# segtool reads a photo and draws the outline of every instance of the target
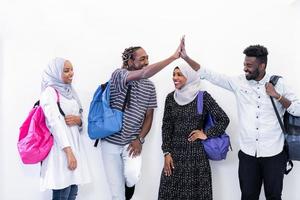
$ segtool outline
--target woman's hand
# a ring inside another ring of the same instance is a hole
[[[180,58],[182,49],[184,45],[184,36],[183,36],[180,41],[180,43],[174,54],[171,56],[175,59],[176,59]]]
[[[180,53],[180,57],[183,59],[186,59],[188,56],[186,52],[185,45],[185,36],[183,36],[182,40],[182,44]]]
[[[73,153],[71,147],[66,147],[63,149],[66,154],[68,164],[68,168],[71,170],[75,170],[77,167],[77,161],[74,154]]]
[[[172,174],[172,170],[174,169],[174,165],[172,157],[170,153],[166,155],[165,154],[164,169],[165,176],[171,176]]]
[[[82,124],[81,118],[80,116],[72,115],[68,115],[66,116],[65,117],[65,121],[68,126],[72,126],[76,125],[81,126]]]
[[[188,141],[193,142],[198,139],[205,140],[207,139],[207,135],[204,133],[202,129],[200,130],[195,130],[190,133],[188,137]]]

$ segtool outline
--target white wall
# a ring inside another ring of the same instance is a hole
[[[2,140],[3,133],[3,126],[2,122],[3,118],[2,119],[3,104],[2,100],[3,92],[2,94],[3,74],[3,63],[2,50],[2,46],[1,33],[0,36],[0,156],[0,163],[1,163],[5,162],[4,161],[2,157],[2,153],[3,151],[2,144],[1,146],[3,139]],[[3,177],[3,170],[4,172],[2,165],[0,164],[0,177]],[[0,194],[2,194],[2,187],[0,190]],[[1,180],[0,182],[1,184]]]
[[[107,80],[112,72],[121,65],[121,53],[126,47],[137,45],[144,47],[150,56],[150,62],[158,61],[171,55],[177,46],[181,35],[186,33],[186,44],[189,55],[210,68],[228,74],[242,74],[243,49],[251,44],[262,44],[269,48],[269,62],[267,70],[271,73],[280,74],[287,78],[296,93],[300,96],[300,87],[297,80],[299,71],[297,66],[300,62],[300,4],[299,0],[253,0],[249,1],[233,0],[224,1],[218,0],[197,0],[191,1],[167,0],[163,1],[155,0],[150,1],[136,0],[119,1],[115,0],[107,1],[87,0],[83,1],[67,0],[25,0],[0,1],[0,36],[3,40],[0,46],[0,70],[0,98],[0,157],[0,200],[15,200],[28,199],[33,200],[50,199],[51,192],[39,193],[39,165],[22,165],[16,147],[19,126],[34,102],[39,97],[41,72],[51,58],[61,56],[71,60],[75,68],[75,86],[82,100],[86,113],[93,93],[97,85]],[[135,200],[156,200],[163,160],[160,148],[161,142],[161,123],[165,96],[173,89],[171,75],[174,63],[150,79],[155,82],[158,99],[158,106],[151,131],[146,139],[143,150],[143,173],[134,197]],[[238,147],[238,121],[236,113],[235,101],[233,95],[204,81],[202,86],[209,91],[230,116],[231,121],[227,130],[231,137],[234,151],[230,153],[225,161],[211,163],[213,178],[214,200],[238,200],[240,196],[237,173],[238,163],[237,157]],[[109,194],[101,162],[100,149],[92,148],[92,143],[85,134],[84,140],[86,144],[90,166],[93,174],[93,183],[80,188],[79,200],[109,200]],[[300,181],[300,164],[295,162],[294,170],[284,180],[283,199],[296,200],[297,188]]]

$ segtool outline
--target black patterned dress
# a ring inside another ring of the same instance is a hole
[[[206,133],[208,137],[216,136],[224,132],[229,123],[229,119],[224,111],[219,106],[209,93],[204,92],[203,103],[203,115],[199,115],[197,112],[197,96],[193,101],[186,105],[181,106],[176,103],[173,96],[175,92],[171,92],[166,99],[165,106],[162,129],[162,137],[163,141],[162,148],[163,152],[170,152],[174,163],[174,168],[171,176],[165,176],[162,170],[158,200],[212,200],[212,190],[211,171],[209,162],[204,151],[203,145],[199,139],[193,142],[188,142],[188,136],[193,130],[202,129],[204,119],[208,111],[209,111],[216,121],[215,126],[207,131]]]

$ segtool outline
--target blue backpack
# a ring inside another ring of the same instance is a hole
[[[96,139],[95,146],[97,146],[99,139],[104,138],[120,131],[122,127],[123,112],[124,112],[126,105],[129,100],[130,93],[131,89],[131,85],[129,85],[124,102],[122,110],[115,109],[110,107],[110,83],[109,81],[99,86],[94,94],[92,102],[91,101],[88,117],[88,134],[91,139]]]
[[[226,158],[227,153],[229,149],[229,147],[231,148],[229,136],[224,132],[220,136],[216,137],[209,138],[205,140],[201,140],[204,147],[204,149],[207,155],[208,159],[213,160],[222,160]],[[208,114],[205,121],[204,122],[204,128],[203,126],[204,131],[206,131],[210,128],[214,126],[215,121],[212,115],[208,112]],[[198,114],[202,114],[203,112],[203,96],[204,92],[203,91],[199,91],[198,95],[197,104],[197,108]]]

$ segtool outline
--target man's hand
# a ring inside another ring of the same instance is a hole
[[[188,56],[186,52],[185,45],[185,36],[183,36],[182,40],[182,44],[180,53],[180,57],[183,59],[186,59]]]
[[[82,122],[81,123],[81,118],[80,116],[72,115],[69,115],[65,116],[65,121],[68,126],[72,126],[76,125],[81,126]]]
[[[280,98],[280,94],[277,93],[274,87],[271,83],[267,83],[265,84],[266,92],[268,95],[277,99]]]
[[[167,154],[166,156],[165,154],[164,165],[164,170],[165,176],[171,176],[172,174],[172,170],[174,169],[174,165],[173,160],[171,154]]]
[[[188,141],[193,142],[198,139],[204,140],[207,139],[207,135],[204,133],[202,129],[200,130],[195,130],[190,133],[188,137]]]
[[[142,150],[142,145],[138,139],[134,139],[136,140],[133,140],[130,144],[127,149],[128,152],[129,150],[129,156],[135,157],[140,155],[140,154]]]
[[[181,54],[182,47],[184,46],[184,36],[183,36],[180,41],[180,43],[174,54],[171,56],[175,59],[176,59],[180,58]]]

